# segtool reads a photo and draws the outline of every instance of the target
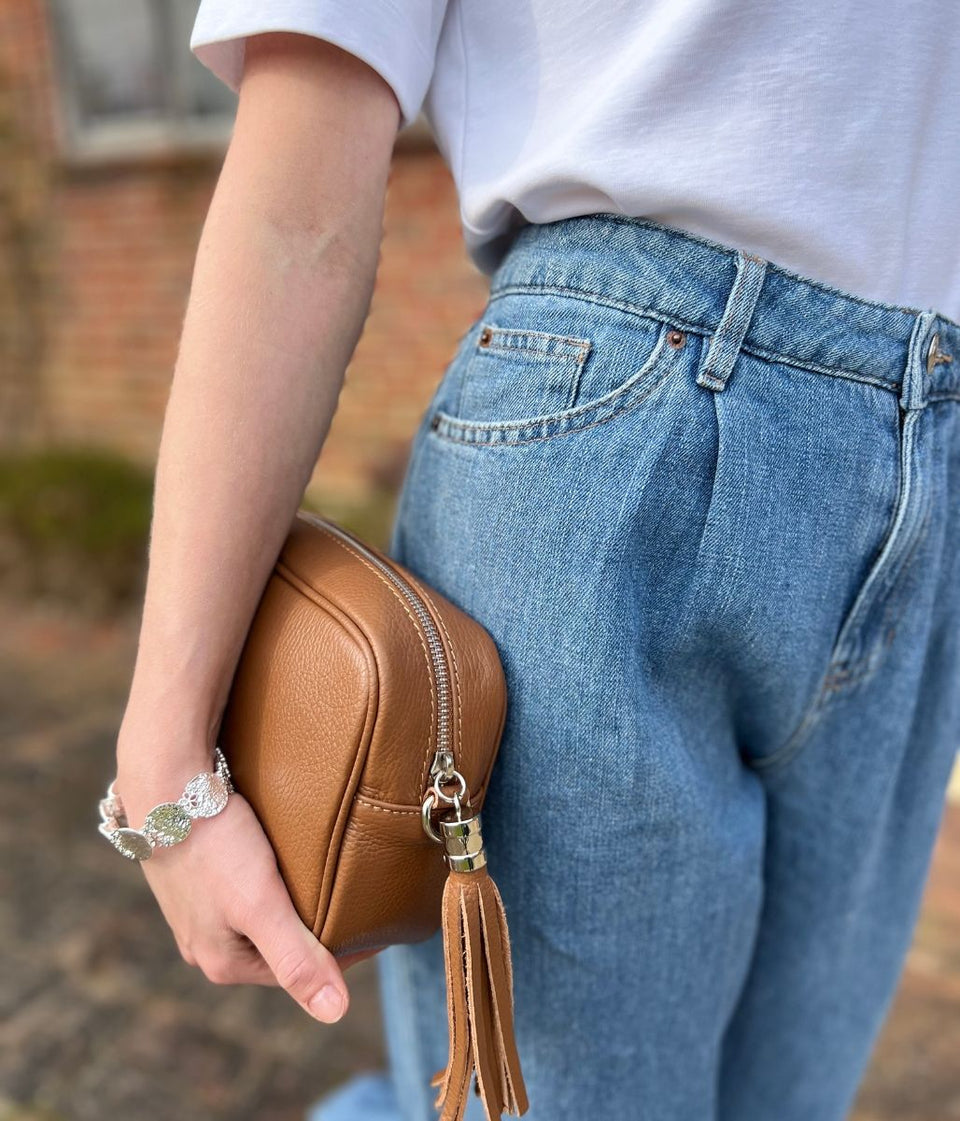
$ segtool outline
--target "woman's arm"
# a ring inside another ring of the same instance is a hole
[[[116,787],[136,828],[153,805],[179,796],[188,777],[212,766],[212,750],[227,694],[252,615],[310,477],[336,407],[342,380],[368,311],[379,256],[385,191],[400,112],[392,90],[376,72],[354,56],[320,39],[288,32],[250,37],[233,135],[200,238],[158,457],[146,592],[132,685],[118,738]],[[234,794],[223,813],[201,824],[184,844],[156,852],[143,868],[185,958],[214,980],[280,983],[304,1006],[326,979],[345,989],[337,964],[296,917],[268,844],[247,802]]]

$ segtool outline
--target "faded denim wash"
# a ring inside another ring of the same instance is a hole
[[[500,648],[509,687],[508,719],[483,815],[490,867],[504,898],[513,943],[517,1038],[531,1104],[526,1121],[839,1121],[847,1115],[893,993],[910,942],[960,733],[960,325],[940,313],[867,301],[753,255],[643,218],[598,213],[523,228],[493,277],[487,306],[461,338],[415,434],[389,551],[485,625]],[[391,1073],[351,1081],[312,1112],[313,1121],[434,1121],[430,1077],[448,1055],[440,935],[378,954]],[[467,1121],[481,1121],[480,1101],[471,1094]]]

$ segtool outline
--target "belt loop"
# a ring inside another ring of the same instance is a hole
[[[725,388],[750,324],[764,280],[767,264],[764,258],[737,249],[737,272],[718,326],[711,340],[706,358],[696,377],[697,384],[719,392]]]
[[[899,399],[901,408],[905,411],[912,409],[921,409],[926,406],[930,373],[927,368],[927,353],[933,342],[929,332],[938,315],[934,310],[922,311],[916,318],[909,339],[907,358],[903,374]]]

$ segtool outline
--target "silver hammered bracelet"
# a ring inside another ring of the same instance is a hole
[[[194,819],[212,817],[221,812],[234,788],[226,759],[217,745],[214,750],[216,763],[214,771],[203,771],[190,779],[178,801],[160,803],[148,812],[141,830],[130,828],[119,794],[114,789],[115,778],[109,785],[105,797],[99,801],[100,823],[99,830],[121,854],[130,859],[141,861],[148,859],[157,846],[168,847],[183,841],[190,833]]]

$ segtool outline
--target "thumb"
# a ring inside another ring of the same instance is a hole
[[[281,879],[277,878],[268,894],[255,909],[257,921],[243,931],[256,947],[282,988],[312,1016],[324,1022],[332,1023],[340,1019],[349,1007],[349,994],[340,968],[334,956],[302,922]]]

